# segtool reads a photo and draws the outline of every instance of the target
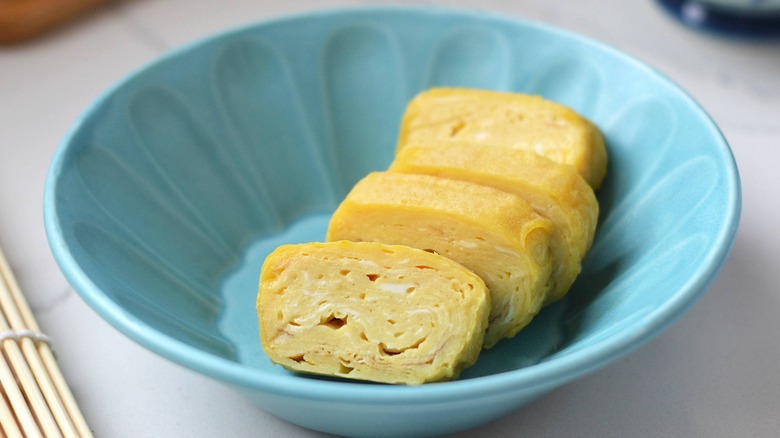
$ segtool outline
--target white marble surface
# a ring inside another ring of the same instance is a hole
[[[776,224],[780,223],[780,181],[773,169],[780,160],[780,42],[753,44],[704,35],[680,27],[648,0],[591,0],[572,2],[482,0],[475,4],[465,1],[427,1],[424,3],[480,8],[545,22],[596,38],[647,62],[677,82],[707,109],[729,140],[737,160],[743,182],[743,210],[741,226],[730,259],[709,292],[684,317],[646,346],[608,367],[557,390],[519,412],[476,430],[463,433],[461,437],[627,437],[771,437],[780,431],[780,307],[780,236]],[[42,192],[50,157],[71,123],[98,94],[132,70],[172,48],[211,33],[272,16],[322,7],[387,3],[378,1],[160,0],[129,0],[115,3],[58,32],[20,46],[0,47],[0,242],[44,330],[52,337],[61,367],[97,437],[315,437],[323,435],[296,427],[261,411],[232,390],[144,350],[100,319],[69,287],[48,250],[42,222]]]

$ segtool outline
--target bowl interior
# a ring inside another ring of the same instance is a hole
[[[709,283],[725,259],[737,225],[740,186],[729,148],[706,114],[682,91],[652,70],[607,47],[545,26],[483,14],[427,9],[390,9],[321,12],[263,23],[214,37],[181,49],[131,75],[92,105],[66,139],[53,162],[46,195],[46,221],[52,250],[75,289],[107,320],[142,344],[167,357],[214,375],[227,368],[233,376],[290,375],[268,361],[260,349],[254,306],[259,270],[265,255],[278,244],[323,239],[329,215],[355,182],[370,171],[386,168],[392,160],[400,117],[407,102],[419,91],[435,85],[460,86],[534,93],[567,105],[594,121],[605,135],[610,157],[609,173],[598,195],[602,209],[596,241],[568,298],[545,309],[526,330],[483,354],[462,381],[505,372],[532,373],[574,357],[596,365],[646,339],[680,314]]]

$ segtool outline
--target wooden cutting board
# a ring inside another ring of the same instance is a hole
[[[6,44],[24,41],[42,34],[49,30],[74,19],[79,16],[101,5],[109,2],[111,0],[0,0],[0,44]]]

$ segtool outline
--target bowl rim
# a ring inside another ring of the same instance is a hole
[[[741,214],[741,185],[735,160],[728,143],[710,116],[688,93],[660,72],[627,54],[587,36],[534,20],[485,11],[427,5],[405,6],[359,6],[319,9],[264,19],[205,36],[166,52],[127,74],[93,101],[77,118],[61,140],[52,159],[44,189],[44,225],[51,252],[70,285],[94,311],[122,333],[153,352],[181,365],[244,389],[262,390],[267,393],[320,401],[398,404],[409,405],[452,401],[454,396],[467,394],[474,399],[510,392],[542,391],[589,373],[638,348],[681,316],[708,288],[724,265],[733,245]],[[304,378],[295,374],[273,374],[208,353],[170,337],[150,327],[103,294],[80,267],[71,253],[58,219],[56,200],[58,188],[57,183],[72,143],[86,121],[120,89],[140,73],[213,41],[223,40],[256,28],[313,19],[326,19],[332,16],[347,16],[374,15],[384,13],[424,15],[433,17],[455,16],[503,23],[523,27],[575,41],[605,52],[651,75],[683,97],[683,102],[706,124],[725,172],[724,185],[728,191],[728,202],[723,220],[714,243],[708,250],[698,270],[662,305],[624,331],[600,340],[583,349],[526,367],[485,376],[417,386],[380,385]]]

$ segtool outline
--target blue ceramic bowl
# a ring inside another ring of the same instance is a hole
[[[650,339],[686,310],[713,280],[731,249],[741,205],[738,175],[729,147],[706,113],[674,84],[646,66],[606,46],[544,25],[484,13],[421,8],[368,8],[318,12],[264,22],[210,38],[174,52],[136,72],[98,99],[67,134],[53,161],[45,192],[45,221],[52,251],[74,289],[105,319],[134,340],[161,355],[243,391],[263,409],[305,427],[337,434],[363,436],[444,434],[480,425],[509,413],[558,386],[605,365]],[[323,240],[328,217],[355,182],[371,171],[386,168],[392,160],[400,117],[407,102],[419,91],[440,84],[537,93],[570,106],[594,121],[604,131],[610,155],[610,171],[599,193],[602,210],[600,228],[581,275],[567,299],[546,308],[523,333],[486,352],[458,381],[410,387],[349,382],[294,375],[271,363],[261,350],[254,306],[259,270],[265,255],[280,243]]]

